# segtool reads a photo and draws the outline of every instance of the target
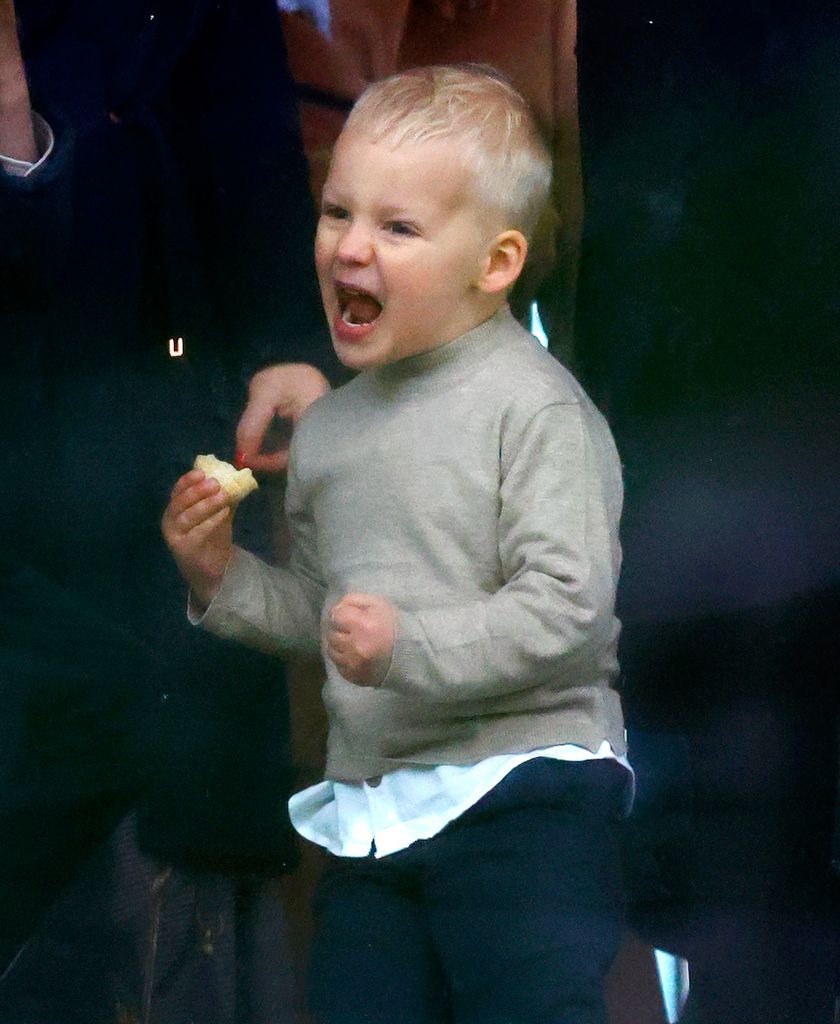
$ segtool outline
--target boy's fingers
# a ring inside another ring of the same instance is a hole
[[[332,640],[328,640],[326,647],[327,655],[335,662],[338,663],[343,660],[346,653],[346,650]]]
[[[219,490],[207,496],[202,498],[175,513],[173,519],[176,530],[185,534],[202,526],[211,519],[216,519],[220,512],[229,513],[230,509],[224,496]]]
[[[207,518],[192,528],[192,532],[195,539],[200,541],[206,535],[213,532],[230,514],[230,507],[225,505]]]
[[[170,500],[170,507],[174,516],[178,517],[209,497],[215,496],[221,492],[221,486],[215,478],[209,477],[191,483],[179,490],[173,490]]]
[[[205,477],[204,471],[193,469],[180,477],[176,482],[172,490],[171,495],[173,498],[180,495],[189,488],[202,481]]]
[[[350,632],[353,624],[353,617],[348,608],[344,605],[343,600],[331,608],[329,616],[329,624],[332,631],[346,634]]]
[[[365,621],[360,614],[370,610],[376,603],[377,598],[364,594],[350,593],[343,596],[332,608],[329,619],[330,623],[339,629],[346,632]]]
[[[170,546],[176,549],[182,548],[182,542],[187,542],[190,546],[199,545],[231,515],[231,508],[225,504],[213,511],[208,512],[194,521],[190,516],[184,516],[172,517],[165,513],[162,525],[164,536]]]
[[[328,645],[327,650],[327,656],[333,662],[342,674],[350,670],[353,663],[353,657],[346,652]]]

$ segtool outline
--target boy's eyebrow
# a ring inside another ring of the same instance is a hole
[[[417,218],[422,212],[416,209],[413,210],[403,205],[390,205],[382,207],[381,211],[384,218],[396,218],[412,220]]]
[[[417,222],[423,218],[423,210],[418,207],[410,208],[404,204],[389,204],[378,208],[377,212],[379,217],[384,220],[398,219]],[[343,200],[340,188],[329,190],[324,186],[321,196],[321,206],[328,205],[343,205]]]

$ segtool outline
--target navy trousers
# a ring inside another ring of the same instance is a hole
[[[626,773],[613,761],[563,762],[540,757],[518,767],[480,801],[438,835],[384,858],[331,858],[315,897],[316,930],[310,974],[310,1004],[317,1024],[593,1024],[606,1024],[602,982],[621,941],[623,915],[618,834]]]

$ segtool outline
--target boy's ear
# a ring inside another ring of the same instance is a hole
[[[487,294],[497,294],[508,290],[516,281],[522,270],[528,250],[527,238],[518,230],[510,229],[502,232],[493,238],[483,265],[482,272],[477,283],[479,289]]]

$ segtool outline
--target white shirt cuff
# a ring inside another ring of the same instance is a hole
[[[0,167],[9,175],[20,177],[27,177],[39,170],[49,158],[54,148],[55,141],[53,133],[49,125],[40,115],[33,111],[32,115],[34,135],[37,150],[41,154],[35,163],[5,156],[0,153]]]

